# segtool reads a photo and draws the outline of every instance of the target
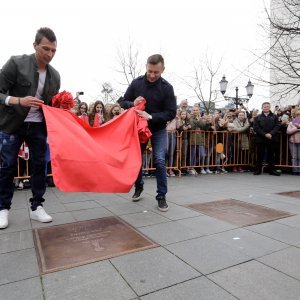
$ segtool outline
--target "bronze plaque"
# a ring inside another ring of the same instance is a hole
[[[291,213],[276,210],[258,205],[251,204],[244,202],[232,199],[228,199],[224,200],[195,204],[187,205],[187,207],[191,208],[197,211],[215,218],[232,224],[237,225],[242,227],[267,222],[278,219],[288,217],[293,215]]]
[[[143,235],[128,224],[116,217],[107,217],[105,218],[97,219],[49,227],[39,228],[33,230],[39,265],[41,274],[57,271],[110,258],[133,252],[144,250],[159,246]]]
[[[300,191],[289,191],[291,192],[286,192],[276,193],[280,195],[292,197],[300,199]]]

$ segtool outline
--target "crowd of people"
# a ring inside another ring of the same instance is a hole
[[[276,161],[284,159],[287,166],[290,162],[294,174],[300,175],[300,105],[289,106],[282,110],[277,106],[272,113],[270,103],[264,101],[260,115],[256,109],[250,112],[242,105],[237,109],[231,109],[227,111],[216,111],[210,115],[203,112],[199,105],[189,106],[187,100],[183,100],[177,108],[173,86],[161,76],[165,69],[164,58],[159,54],[148,56],[145,74],[133,80],[122,97],[114,104],[104,104],[100,101],[89,104],[79,101],[79,94],[71,101],[66,101],[53,105],[53,101],[59,93],[60,85],[60,74],[50,64],[57,50],[56,36],[50,28],[42,27],[37,31],[33,45],[35,54],[12,56],[2,68],[0,74],[0,229],[5,229],[8,225],[8,218],[14,192],[14,179],[18,168],[18,177],[22,176],[18,167],[18,160],[27,159],[26,150],[30,158],[30,185],[32,193],[29,215],[31,219],[44,223],[51,222],[52,218],[43,207],[49,159],[46,122],[41,108],[42,104],[70,110],[84,122],[93,127],[98,127],[117,117],[126,109],[136,107],[136,113],[142,118],[146,120],[152,135],[148,143],[141,143],[141,152],[143,163],[135,183],[135,190],[131,201],[140,201],[144,188],[143,169],[155,169],[157,188],[156,202],[158,210],[165,212],[169,208],[166,199],[168,189],[166,176],[175,176],[175,169],[185,170],[189,174],[203,174],[212,173],[210,166],[214,167],[216,173],[226,173],[225,165],[232,165],[234,172],[243,172],[242,166],[246,164],[243,156],[256,153],[256,166],[254,175],[261,175],[264,162],[268,165],[268,170],[271,175],[281,176],[281,172],[275,168]],[[146,100],[145,110],[140,110],[139,105]],[[24,153],[19,155],[23,143]],[[25,171],[23,166],[21,173]],[[19,189],[23,186],[18,184]]]

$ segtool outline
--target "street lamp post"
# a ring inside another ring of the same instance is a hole
[[[225,100],[230,101],[234,104],[237,109],[238,107],[238,105],[244,102],[248,102],[252,96],[253,94],[254,85],[253,85],[249,79],[247,86],[245,87],[246,89],[247,94],[248,98],[240,97],[238,96],[238,92],[239,90],[237,86],[236,89],[236,95],[235,97],[231,97],[225,96],[225,94],[227,87],[228,82],[226,79],[225,74],[222,78],[222,79],[220,82],[220,90],[223,95]]]

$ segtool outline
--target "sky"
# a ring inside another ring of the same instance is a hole
[[[32,46],[37,29],[46,26],[52,28],[57,36],[57,52],[51,63],[61,74],[61,90],[70,91],[74,96],[77,91],[84,91],[81,101],[92,102],[101,97],[102,83],[109,82],[114,88],[125,92],[126,87],[119,84],[125,80],[117,71],[120,67],[118,60],[118,49],[127,50],[129,43],[137,50],[143,74],[147,57],[160,52],[165,58],[165,71],[163,75],[173,86],[178,101],[187,98],[190,104],[197,102],[194,92],[184,83],[191,75],[195,66],[203,66],[207,55],[215,65],[222,60],[214,85],[214,89],[219,89],[219,82],[224,74],[229,82],[226,96],[235,96],[235,87],[239,86],[239,96],[246,96],[245,86],[250,78],[243,73],[261,71],[255,62],[256,58],[252,53],[258,53],[263,47],[263,38],[259,24],[266,21],[264,7],[268,7],[268,0],[154,0],[150,1],[140,0],[75,0],[71,1],[61,0],[46,1],[42,0],[12,0],[1,3],[2,15],[0,19],[1,42],[0,68],[11,55],[29,54],[34,52]],[[259,108],[262,102],[269,100],[269,90],[252,80],[254,84],[254,94],[248,104],[249,108]],[[226,104],[219,92],[217,101],[218,107]]]

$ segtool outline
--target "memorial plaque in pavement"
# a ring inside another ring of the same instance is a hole
[[[102,260],[129,253],[143,250],[159,246],[128,224],[116,217],[107,217],[105,218],[97,219],[49,227],[37,228],[33,230],[35,245],[37,252],[38,260],[41,274],[57,271],[93,262]]]
[[[280,195],[292,197],[300,199],[300,192],[298,189],[298,191],[282,192],[276,194],[279,194]]]
[[[215,218],[235,225],[242,226],[247,226],[267,222],[278,219],[288,217],[293,215],[289,213],[269,208],[240,201],[232,199],[227,199],[223,200],[215,201],[203,203],[199,203],[187,205],[187,207],[191,208],[197,211]]]

